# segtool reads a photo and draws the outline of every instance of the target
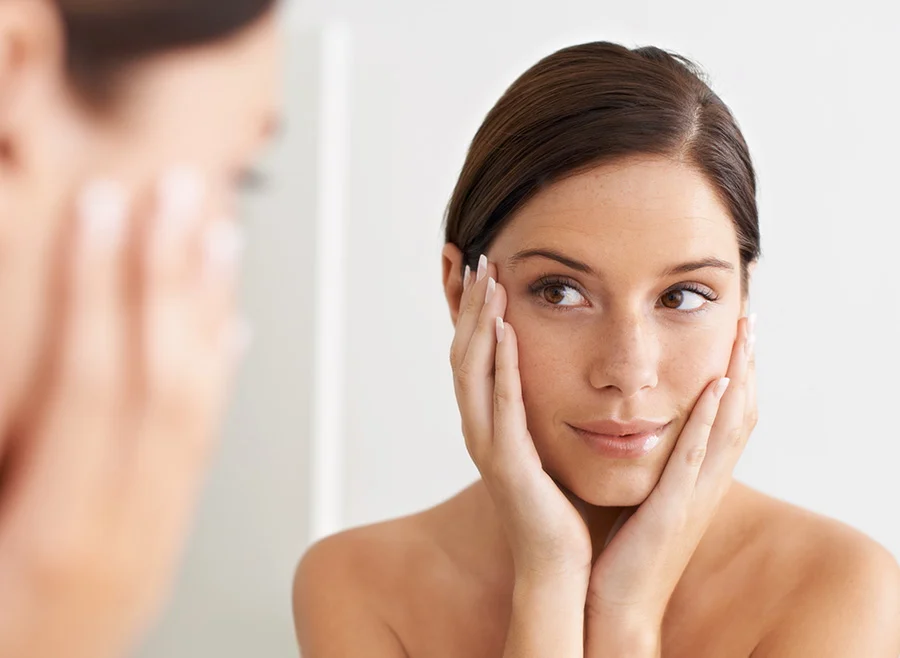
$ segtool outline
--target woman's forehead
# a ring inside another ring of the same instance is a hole
[[[717,252],[737,250],[736,233],[732,219],[713,188],[700,173],[690,167],[661,158],[638,158],[600,167],[558,181],[536,195],[518,211],[498,237],[495,246],[503,251],[552,247],[556,249],[598,252],[608,256],[638,251],[646,258],[657,254],[662,257],[673,252]]]

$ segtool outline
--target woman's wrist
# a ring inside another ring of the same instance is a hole
[[[562,658],[582,658],[584,654],[584,606],[587,590],[587,579],[570,574],[564,574],[553,577],[531,573],[517,575],[513,591],[512,612],[503,658],[528,658],[552,655]]]
[[[605,616],[592,613],[587,617],[586,630],[586,645],[585,658],[618,658],[625,655],[631,658],[661,658],[661,622],[658,623],[642,619],[624,618],[612,615]]]

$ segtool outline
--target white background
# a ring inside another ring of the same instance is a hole
[[[469,142],[486,112],[510,82],[539,58],[565,45],[599,39],[669,48],[699,61],[744,128],[758,171],[764,257],[757,274],[751,303],[759,314],[758,372],[761,420],[737,472],[738,479],[771,494],[842,520],[873,536],[900,557],[900,425],[900,306],[898,185],[900,142],[898,75],[900,24],[895,3],[866,1],[827,8],[818,2],[721,3],[710,0],[623,2],[588,0],[456,1],[429,5],[411,0],[303,0],[289,11],[290,51],[288,132],[269,160],[272,190],[248,201],[251,245],[246,284],[247,305],[257,330],[257,343],[245,370],[173,607],[140,656],[156,658],[296,655],[290,612],[290,581],[296,560],[312,538],[336,529],[412,512],[447,498],[476,477],[460,438],[447,357],[452,330],[439,281],[442,216]]]

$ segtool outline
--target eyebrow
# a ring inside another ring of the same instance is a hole
[[[534,258],[542,258],[555,261],[573,270],[598,278],[602,278],[593,268],[583,262],[566,256],[552,249],[540,248],[536,249],[529,249],[518,252],[508,259],[507,264],[512,270],[524,261]],[[714,257],[709,257],[697,260],[683,263],[666,268],[660,275],[660,279],[704,269],[711,268],[732,272],[736,269],[731,263]]]

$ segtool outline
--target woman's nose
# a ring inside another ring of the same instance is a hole
[[[645,323],[632,319],[610,323],[600,329],[598,343],[592,362],[589,376],[591,385],[596,389],[615,388],[625,397],[631,397],[644,389],[657,387],[658,381],[659,344],[654,331],[646,327]]]

